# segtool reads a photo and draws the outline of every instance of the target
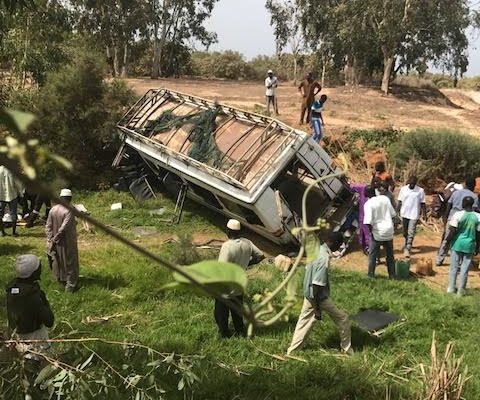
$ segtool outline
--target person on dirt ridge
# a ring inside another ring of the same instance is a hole
[[[417,185],[418,180],[416,176],[410,176],[406,185],[401,188],[398,198],[397,212],[402,220],[403,231],[403,235],[405,239],[405,243],[403,251],[405,257],[409,258],[413,242],[416,232],[416,227],[421,214],[425,220],[426,218],[425,194],[424,189]]]
[[[51,262],[53,272],[58,282],[64,285],[65,292],[73,292],[77,289],[79,272],[78,249],[76,227],[76,222],[73,213],[62,204],[56,204],[50,211],[48,216],[46,225],[47,247],[47,253]],[[67,203],[70,204],[72,199],[72,193],[70,189],[62,189],[59,197]]]
[[[448,200],[443,219],[445,225],[441,243],[436,258],[436,266],[442,266],[449,249],[449,244],[447,241],[449,234],[450,220],[456,212],[463,210],[463,199],[468,196],[474,198],[473,210],[478,211],[479,204],[478,201],[478,197],[473,191],[475,187],[475,179],[472,177],[467,177],[465,181],[465,188],[454,191],[450,198]]]
[[[250,265],[258,263],[264,259],[264,254],[250,240],[241,237],[241,225],[239,221],[234,219],[230,219],[227,224],[226,232],[228,239],[221,247],[218,261],[236,264],[245,269]],[[215,298],[214,314],[215,320],[218,327],[220,336],[226,338],[233,336],[229,329],[229,314],[231,314],[236,335],[245,336],[245,330],[242,315],[239,315],[236,311]],[[243,294],[232,293],[228,297],[242,308],[243,305]]]
[[[22,185],[4,165],[0,165],[0,231],[2,236],[7,236],[4,227],[3,219],[5,212],[5,208],[8,204],[10,215],[12,219],[12,236],[18,236],[16,231],[17,213],[18,199],[23,193],[24,189]]]
[[[462,199],[463,210],[455,213],[450,219],[448,233],[446,240],[451,246],[449,281],[447,291],[449,293],[455,293],[459,296],[464,295],[468,277],[468,272],[474,254],[478,254],[480,245],[480,214],[473,211],[474,197],[467,196]],[[456,284],[458,267],[460,270],[460,281],[458,285],[458,292]]]
[[[312,103],[310,116],[311,120],[311,124],[313,131],[313,140],[320,144],[323,134],[324,121],[323,119],[322,112],[324,105],[327,100],[327,95],[326,94],[320,96],[319,100],[316,100]]]
[[[44,292],[40,288],[38,282],[41,276],[41,263],[38,257],[32,254],[25,254],[17,257],[15,266],[16,272],[16,278],[6,286],[8,327],[14,333],[19,340],[49,340],[47,328],[52,327],[54,322],[54,316]],[[41,351],[48,349],[48,344],[44,343],[25,346]]]
[[[395,262],[393,248],[394,227],[393,220],[396,215],[395,210],[385,193],[387,192],[387,184],[383,181],[378,188],[379,194],[375,195],[375,189],[371,186],[365,187],[365,194],[369,198],[364,206],[364,223],[371,232],[371,239],[369,247],[368,262],[368,277],[373,279],[375,275],[375,271],[380,247],[383,246],[385,250],[387,267],[389,278],[394,278],[395,274]]]
[[[266,80],[265,78],[266,98],[266,106],[268,115],[270,115],[270,105],[272,105],[274,111],[277,116],[279,115],[278,108],[278,104],[276,94],[276,90],[278,86],[278,79],[274,75],[272,70],[268,70]]]
[[[353,350],[351,346],[351,328],[348,315],[342,310],[338,308],[330,299],[329,269],[332,252],[337,250],[343,239],[340,232],[330,234],[318,248],[315,260],[307,265],[303,285],[304,297],[303,306],[298,319],[293,336],[292,341],[287,351],[287,356],[302,345],[313,327],[314,322],[321,319],[321,312],[327,313],[339,329],[341,341],[341,347],[342,351],[353,355]]]
[[[314,79],[313,75],[310,71],[305,78],[305,79],[301,81],[298,87],[299,92],[301,93],[303,98],[302,100],[300,118],[300,125],[304,124],[305,113],[306,115],[306,123],[308,124],[310,121],[310,110],[313,103],[317,94],[322,90],[322,86]]]

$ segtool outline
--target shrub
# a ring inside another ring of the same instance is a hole
[[[466,176],[480,176],[480,143],[477,138],[470,135],[447,129],[434,130],[430,129],[418,129],[401,136],[399,141],[391,147],[391,159],[396,165],[398,170],[403,170],[415,165],[415,171],[420,181],[427,185],[436,179],[440,179],[446,182],[452,181],[463,182]]]
[[[77,56],[71,63],[64,66],[59,71],[48,74],[45,85],[36,91],[31,91],[25,95],[18,95],[12,101],[12,105],[34,113],[38,117],[28,135],[37,138],[53,152],[63,156],[72,162],[73,170],[68,172],[46,169],[44,173],[46,179],[64,178],[76,187],[96,188],[98,184],[104,185],[109,182],[112,174],[110,165],[117,149],[115,143],[114,128],[125,108],[131,101],[133,95],[122,81],[103,82],[104,66],[102,57],[94,53],[88,54],[84,53]]]

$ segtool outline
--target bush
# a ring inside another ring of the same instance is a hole
[[[195,75],[207,77],[212,77],[235,80],[240,79],[247,79],[250,75],[249,68],[242,54],[238,52],[228,50],[224,52],[215,52],[211,53],[203,52],[192,53],[191,64],[192,73]]]
[[[418,129],[401,136],[399,141],[391,147],[391,159],[396,164],[397,170],[414,169],[411,173],[416,173],[420,182],[428,186],[437,178],[445,182],[453,181],[463,182],[466,176],[480,176],[480,143],[477,138],[470,135],[447,129],[436,130],[426,129]]]
[[[104,66],[101,55],[83,53],[77,56],[73,61],[56,72],[48,73],[45,85],[37,91],[31,91],[24,95],[18,95],[12,101],[12,105],[32,112],[38,117],[28,135],[37,138],[53,152],[66,158],[72,162],[74,170],[67,172],[47,168],[44,174],[47,179],[64,178],[73,186],[84,188],[95,188],[100,184],[104,185],[112,179],[110,164],[118,147],[115,142],[114,129],[116,123],[120,118],[125,108],[131,101],[133,95],[122,81],[103,82]]]

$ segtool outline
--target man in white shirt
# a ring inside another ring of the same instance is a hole
[[[371,232],[371,240],[369,248],[368,263],[368,278],[374,278],[377,260],[380,247],[383,246],[386,253],[386,259],[389,278],[394,278],[395,272],[395,263],[393,251],[393,244],[394,228],[393,219],[396,214],[394,209],[389,199],[385,194],[387,190],[386,184],[382,182],[378,188],[379,195],[375,197],[375,189],[371,186],[365,187],[365,194],[369,199],[364,206],[364,223]]]
[[[411,176],[408,180],[406,185],[401,188],[398,198],[397,211],[402,219],[403,235],[405,239],[404,252],[405,257],[409,258],[413,242],[416,232],[416,228],[421,212],[425,220],[426,216],[425,194],[424,189],[417,185],[417,176]]]
[[[278,85],[278,79],[274,75],[272,70],[268,70],[266,80],[265,78],[266,96],[266,105],[268,114],[270,114],[270,104],[272,104],[274,110],[276,115],[279,115],[278,111],[278,107],[276,95],[276,89]]]

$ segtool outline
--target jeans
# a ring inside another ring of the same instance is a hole
[[[473,255],[468,253],[458,252],[452,249],[451,251],[450,262],[449,280],[447,292],[452,293],[456,293],[456,286],[457,270],[460,265],[460,281],[458,287],[458,294],[461,295],[464,293],[466,287],[468,276],[468,271],[472,261]]]
[[[245,335],[245,331],[243,319],[243,316],[239,314],[231,308],[224,303],[216,299],[215,300],[214,315],[218,328],[219,328],[219,332],[222,337],[230,337],[231,335],[228,325],[229,325],[229,314],[231,314],[235,331],[237,335],[243,336]],[[230,300],[237,303],[239,307],[243,307],[243,296],[236,296]]]
[[[410,253],[412,246],[413,242],[416,232],[416,228],[418,220],[404,218],[402,219],[403,231],[403,235],[405,239],[405,247]]]
[[[323,135],[322,130],[322,125],[320,120],[315,118],[312,118],[311,121],[312,128],[314,132],[313,136],[313,140],[319,144]]]
[[[447,239],[450,230],[449,227],[449,223],[447,222],[440,246],[440,247],[437,253],[436,261],[436,265],[439,266],[443,264],[444,260],[448,253],[449,249],[449,247],[446,239]]]
[[[368,261],[368,276],[372,278],[374,277],[378,255],[379,254],[380,246],[384,247],[386,254],[387,271],[390,278],[394,278],[395,274],[395,263],[393,247],[393,239],[388,241],[378,241],[374,239],[372,234],[369,248]]]

